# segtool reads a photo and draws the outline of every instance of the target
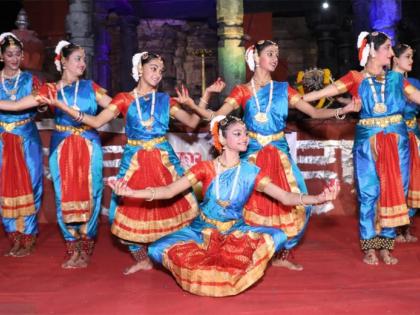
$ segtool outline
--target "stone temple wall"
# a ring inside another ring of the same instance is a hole
[[[205,58],[206,64],[205,68],[207,85],[211,84],[217,77],[217,34],[216,29],[210,28],[208,24],[204,22],[194,22],[182,20],[166,19],[141,19],[137,27],[137,34],[138,48],[139,52],[144,51],[150,51],[161,55],[165,59],[166,72],[159,88],[173,96],[175,87],[183,84],[188,87],[191,96],[197,100],[201,95],[202,78],[201,75],[201,57],[195,55],[195,51],[199,49],[206,49],[212,51],[212,55]],[[112,37],[111,63],[113,87],[118,87],[118,55],[124,47],[118,47],[118,31],[115,31]],[[217,97],[213,97],[213,102],[217,101]]]

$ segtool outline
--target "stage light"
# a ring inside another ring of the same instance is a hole
[[[327,10],[329,8],[329,4],[328,1],[324,1],[322,4],[322,9]]]

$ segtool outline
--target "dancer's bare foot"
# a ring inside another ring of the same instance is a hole
[[[22,247],[12,256],[17,257],[24,257],[30,255],[32,252],[32,248],[30,247]]]
[[[380,252],[380,256],[384,263],[388,265],[394,265],[398,263],[398,259],[395,257],[393,257],[388,249],[381,249]]]
[[[77,262],[79,258],[79,252],[75,251],[70,257],[70,258],[65,261],[61,266],[64,269],[70,269],[79,268],[77,264]]]
[[[290,270],[298,271],[302,271],[303,270],[303,266],[299,264],[291,262],[290,260],[284,259],[277,259],[279,258],[272,260],[272,265],[276,267],[281,267],[286,268]]]
[[[141,270],[151,270],[153,267],[153,265],[150,259],[148,257],[144,259],[135,263],[135,264],[129,267],[124,270],[123,274],[126,275],[132,274]]]
[[[86,268],[88,265],[90,260],[90,256],[86,253],[82,251],[81,251],[77,260],[75,263],[76,268]]]
[[[406,237],[402,234],[398,234],[395,239],[396,242],[401,243],[405,243],[407,242]]]
[[[377,258],[375,249],[370,249],[366,251],[364,256],[363,258],[363,262],[369,265],[378,265],[379,263],[378,256]]]
[[[5,253],[4,256],[15,256],[18,251],[19,251],[20,247],[20,246],[19,242],[15,242],[17,243],[14,243],[12,247],[11,246],[10,250]]]
[[[419,239],[415,236],[411,234],[409,233],[411,232],[407,232],[405,235],[405,238],[406,242],[417,242],[418,240]]]

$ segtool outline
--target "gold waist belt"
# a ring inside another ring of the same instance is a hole
[[[17,127],[22,126],[32,121],[32,118],[28,118],[20,121],[9,123],[4,122],[0,122],[0,127],[1,127],[7,132],[9,132],[13,130],[13,129]]]
[[[157,145],[166,141],[167,141],[166,137],[162,136],[163,137],[159,137],[149,140],[140,140],[128,139],[127,143],[130,145],[135,146],[141,146],[146,150],[150,150],[154,148]]]
[[[92,128],[88,126],[84,125],[79,127],[70,126],[58,125],[58,123],[55,127],[56,130],[61,132],[65,132],[69,131],[76,135],[78,135],[87,130],[91,130]]]
[[[369,127],[377,127],[384,128],[390,125],[399,123],[403,121],[403,119],[402,115],[398,114],[396,115],[389,116],[378,118],[372,118],[360,119],[358,123],[359,125]]]
[[[201,212],[200,216],[202,219],[204,221],[217,227],[218,230],[222,232],[228,231],[238,220],[232,220],[224,222],[216,220],[209,218],[202,213]]]
[[[257,140],[262,146],[264,146],[272,142],[280,139],[284,137],[284,132],[280,132],[275,134],[267,135],[263,135],[258,133],[252,132],[248,132],[249,137],[250,137]]]
[[[412,117],[414,118],[405,121],[406,124],[408,128],[412,129],[415,128],[416,124],[417,126],[417,121],[416,117]]]

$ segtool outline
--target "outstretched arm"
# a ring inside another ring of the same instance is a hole
[[[29,95],[17,101],[0,101],[0,110],[9,111],[19,111],[24,110],[30,108],[39,106],[41,103],[38,97],[31,95]]]
[[[211,120],[215,115],[222,115],[221,112],[227,112],[223,115],[226,115],[233,110],[222,110],[223,106],[215,113],[207,108],[210,97],[212,93],[220,93],[224,89],[226,84],[223,82],[221,78],[218,78],[212,85],[206,88],[205,92],[202,96],[198,105],[189,97],[187,89],[187,95],[186,99],[183,94],[184,90],[183,87],[181,91],[177,90],[178,97],[174,99],[179,103],[187,105],[191,109],[196,113],[188,117],[185,116],[186,111],[180,113],[179,116],[175,115],[173,116],[185,124],[189,126],[196,127],[200,121],[201,117],[207,120]],[[183,115],[184,117],[180,116]]]
[[[327,186],[321,194],[317,195],[308,195],[289,192],[282,189],[276,185],[272,183],[268,183],[263,190],[264,193],[275,199],[279,201],[283,204],[288,206],[301,205],[318,204],[322,203],[336,199],[337,196],[340,189],[338,182],[334,181]]]
[[[172,183],[166,186],[156,187],[152,187],[140,190],[134,190],[129,188],[126,181],[113,179],[114,180],[108,180],[107,183],[114,191],[117,195],[124,196],[141,199],[145,199],[149,201],[153,200],[170,199],[190,188],[191,184],[187,176],[183,176],[183,177]]]
[[[331,84],[322,89],[317,91],[313,91],[304,95],[303,98],[304,101],[309,102],[316,101],[322,98],[327,97],[332,97],[337,95],[342,94],[339,90],[337,86],[335,84]]]
[[[418,105],[420,105],[420,90],[416,89],[414,86],[410,85],[405,88],[405,92],[410,101],[411,101],[417,104]]]
[[[74,119],[95,129],[99,128],[111,120],[116,116],[115,112],[110,107],[106,107],[99,115],[95,116],[89,115],[81,112],[65,104],[57,99],[57,95],[53,95],[53,94],[50,90],[48,98],[42,96],[38,96],[40,100],[50,105],[58,108],[70,116]],[[109,95],[106,99],[104,95],[103,99],[102,104],[107,106],[110,101]]]
[[[314,107],[310,104],[303,100],[299,100],[293,107],[297,109],[306,114],[312,118],[321,119],[335,117],[339,119],[341,114],[342,115],[352,112],[356,112],[360,111],[361,107],[361,103],[359,99],[354,98],[344,107],[335,109],[323,108],[318,109]]]

